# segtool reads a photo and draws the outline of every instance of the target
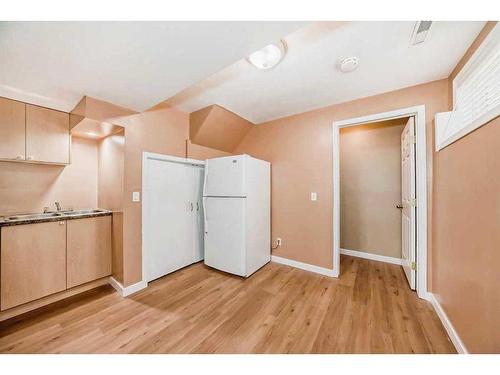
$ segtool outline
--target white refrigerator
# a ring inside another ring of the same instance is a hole
[[[206,160],[203,196],[204,210],[204,228],[205,264],[218,270],[245,277],[249,276],[270,261],[270,163],[245,155],[239,155]]]

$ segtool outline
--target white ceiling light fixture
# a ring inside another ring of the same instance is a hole
[[[348,73],[353,71],[357,69],[359,65],[359,60],[357,57],[353,56],[352,57],[348,57],[343,59],[339,62],[339,67],[340,71],[344,73]]]
[[[273,68],[280,63],[283,59],[287,51],[287,47],[284,41],[280,40],[279,42],[270,44],[259,50],[251,54],[247,57],[247,61],[251,64],[258,69],[263,70],[268,70]]]

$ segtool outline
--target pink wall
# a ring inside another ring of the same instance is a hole
[[[195,144],[188,140],[186,144],[186,156],[189,158],[201,160],[232,155],[231,153]]]
[[[116,211],[123,211],[123,192],[124,170],[124,159],[125,137],[124,132],[120,132],[106,137],[98,141],[98,207]]]
[[[54,202],[58,200],[65,209],[71,207],[76,209],[93,208],[97,207],[97,176],[98,154],[96,141],[73,137],[72,142],[72,163],[66,167],[49,165],[7,162],[0,162],[0,214],[26,213],[33,212],[42,212],[44,207],[48,206],[54,210]]]
[[[475,353],[500,353],[500,294],[497,289],[500,284],[500,272],[498,268],[500,261],[500,118],[496,118],[487,124],[447,147],[434,154],[434,224],[432,228],[433,236],[432,271],[433,291],[468,350]],[[457,74],[494,26],[496,22],[489,22],[460,62],[450,78],[450,88],[453,77]],[[449,101],[451,110],[452,97],[450,92]]]
[[[448,103],[447,90],[448,86],[447,79],[433,82],[327,107],[257,125],[247,135],[236,149],[234,153],[246,153],[272,162],[272,238],[281,237],[284,244],[272,253],[275,255],[327,268],[332,268],[333,255],[332,180],[332,121],[339,120],[425,104],[428,142],[428,173],[429,199],[432,200],[432,170],[433,120],[435,113],[446,110]],[[310,192],[318,192],[317,202],[310,201]],[[429,238],[429,252],[432,253],[432,238]],[[429,215],[429,226],[433,216]]]

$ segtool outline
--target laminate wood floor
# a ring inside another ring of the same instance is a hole
[[[111,287],[106,286],[10,320],[0,323],[0,352],[5,353],[455,353],[454,348],[430,304],[420,299],[409,289],[401,267],[384,263],[343,256],[341,278],[334,279],[271,262],[246,280],[215,271],[199,263],[152,282],[147,289],[123,300]]]

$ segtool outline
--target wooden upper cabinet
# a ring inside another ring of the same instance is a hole
[[[111,248],[112,244],[111,233],[111,216],[102,216],[68,221],[67,234],[67,289],[110,275],[111,274],[112,260],[112,253]]]
[[[25,104],[20,102],[4,98],[0,98],[0,159],[24,160],[25,154]]]
[[[52,163],[69,164],[70,160],[70,143],[69,120],[69,114],[62,112],[32,105],[26,104],[26,160]]]
[[[0,260],[1,294],[0,307],[2,311],[61,291],[66,290],[66,221],[59,221],[24,225],[8,226],[1,228],[1,255]]]

